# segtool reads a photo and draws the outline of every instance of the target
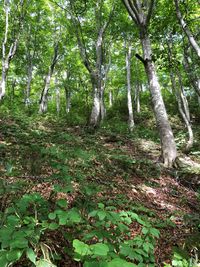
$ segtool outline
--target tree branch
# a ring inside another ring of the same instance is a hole
[[[143,59],[140,55],[136,53],[135,56],[137,58],[145,65],[147,64],[146,60]]]

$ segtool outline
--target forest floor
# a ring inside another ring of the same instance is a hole
[[[69,188],[67,193],[58,193],[56,197],[67,199],[69,207],[74,206],[88,208],[92,202],[113,206],[120,210],[133,210],[142,216],[146,216],[161,233],[155,248],[156,266],[164,266],[164,262],[170,264],[174,247],[187,248],[190,255],[194,257],[198,248],[195,242],[199,244],[199,240],[195,241],[195,220],[199,218],[200,207],[197,189],[200,174],[200,158],[195,155],[188,156],[181,154],[182,162],[188,163],[187,168],[171,169],[165,169],[159,161],[160,149],[159,144],[149,139],[139,138],[134,138],[135,135],[114,133],[106,129],[102,129],[91,133],[87,128],[75,127],[69,127],[62,123],[45,119],[31,121],[5,116],[1,118],[0,129],[0,166],[1,178],[7,186],[16,183],[21,186],[19,191],[8,191],[1,199],[1,211],[5,210],[6,206],[12,203],[13,199],[25,193],[38,192],[47,200],[51,199],[54,186],[66,184]],[[54,244],[61,252],[66,243],[60,235],[54,231],[48,234],[48,245]],[[73,262],[69,257],[65,257],[58,266],[80,266],[80,263]],[[134,237],[141,230],[133,223],[131,231]],[[28,266],[21,263],[13,266]]]

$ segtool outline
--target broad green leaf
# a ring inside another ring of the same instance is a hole
[[[154,228],[150,228],[150,233],[154,236],[158,238],[159,238],[160,233],[159,230],[158,230]]]
[[[55,267],[57,266],[52,263],[44,259],[40,259],[40,260],[36,262],[36,267]]]
[[[16,250],[12,250],[8,252],[7,251],[6,257],[8,261],[13,262],[19,260],[23,253],[23,250],[18,250],[18,249]]]
[[[24,249],[22,248],[27,248],[28,246],[28,242],[25,238],[21,237],[20,238],[13,240],[15,241],[10,242],[10,246],[12,249],[17,248]]]
[[[76,209],[71,209],[68,213],[68,217],[70,222],[73,223],[79,223],[81,221],[81,217],[79,213]]]
[[[33,263],[36,264],[36,255],[32,248],[28,248],[26,251],[27,258]]]
[[[62,208],[66,208],[68,205],[68,203],[66,199],[60,199],[56,202],[58,205],[59,206]]]
[[[83,267],[108,267],[108,263],[106,262],[100,262],[94,261],[96,262],[92,261],[94,262],[86,262],[88,261],[84,262]]]
[[[82,256],[85,256],[91,254],[91,252],[89,247],[90,246],[84,243],[85,242],[80,241],[77,239],[76,238],[73,242],[73,246],[75,250],[75,252]]]
[[[107,267],[135,267],[138,266],[134,264],[126,261],[122,259],[118,258],[117,258],[115,259],[114,259],[110,262],[108,263]]]
[[[48,216],[49,219],[52,220],[56,219],[56,213],[49,213]]]
[[[0,266],[3,267],[7,267],[9,262],[6,256],[7,251],[0,251]]]
[[[149,231],[149,229],[145,227],[142,228],[142,232],[145,236]]]
[[[107,256],[107,255],[109,251],[109,247],[105,244],[98,243],[96,244],[90,246],[90,247],[94,255],[101,256]]]
[[[106,206],[102,203],[98,203],[98,207],[101,209],[104,209],[105,207]]]
[[[59,228],[59,225],[56,223],[50,223],[48,227],[50,230],[55,230]]]
[[[98,211],[99,210],[95,210],[91,212],[87,215],[90,217],[95,217],[97,215]]]
[[[100,221],[104,220],[106,216],[106,211],[102,210],[100,210],[100,212],[99,210],[97,214],[98,216]]]

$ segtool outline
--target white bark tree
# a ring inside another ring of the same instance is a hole
[[[21,29],[23,18],[23,8],[24,0],[20,1],[19,6],[20,11],[19,9],[20,14],[18,18],[18,28],[16,34],[14,34],[14,37],[10,43],[11,44],[8,44],[9,24],[10,5],[10,1],[8,0],[4,0],[5,21],[5,30],[2,45],[2,76],[0,82],[0,99],[1,101],[4,97],[6,93],[6,80],[10,65],[10,63],[14,56],[15,56],[19,40]]]
[[[189,42],[194,50],[198,56],[199,60],[200,58],[200,47],[195,38],[193,34],[189,28],[185,20],[184,20],[180,10],[179,4],[179,0],[174,0],[176,10],[176,14],[180,24],[187,37]]]
[[[135,124],[134,121],[133,112],[133,108],[131,92],[131,65],[132,47],[130,41],[131,40],[129,40],[125,42],[126,56],[126,69],[127,87],[127,102],[129,118],[128,121],[129,131],[132,132],[134,128]]]
[[[54,54],[52,59],[51,64],[49,67],[48,72],[45,79],[45,85],[41,95],[39,110],[39,113],[43,113],[47,111],[48,99],[48,93],[50,85],[52,75],[56,64],[59,58],[58,51],[58,44],[57,42],[54,46]]]
[[[157,75],[154,63],[152,59],[152,54],[151,43],[148,32],[150,19],[151,17],[154,5],[154,0],[145,1],[139,0],[122,0],[129,14],[135,23],[138,29],[140,34],[140,38],[143,50],[143,58],[137,54],[137,57],[143,62],[148,79],[153,105],[155,115],[158,129],[160,134],[162,153],[163,160],[166,167],[171,167],[176,159],[177,155],[177,151],[175,142],[173,134],[168,118],[166,110],[161,93],[160,86]]]
[[[192,148],[194,140],[193,132],[192,127],[188,102],[184,92],[183,84],[181,74],[173,59],[173,42],[171,36],[167,44],[168,50],[168,60],[170,64],[170,77],[171,81],[172,89],[176,97],[176,98],[178,105],[178,109],[181,116],[187,128],[188,132],[188,137],[189,135],[188,141],[185,149],[187,153],[191,148]],[[176,77],[178,77],[178,84],[177,86]]]
[[[95,43],[95,61],[93,65],[92,61],[94,60],[90,60],[87,51],[86,45],[82,35],[82,31],[81,24],[79,20],[78,16],[75,15],[74,10],[73,1],[71,1],[71,15],[77,39],[81,57],[85,66],[89,73],[93,91],[93,103],[89,123],[90,126],[94,127],[98,126],[100,122],[105,116],[104,93],[105,88],[104,83],[106,72],[106,67],[104,61],[103,63],[104,53],[103,48],[105,32],[110,22],[113,10],[111,10],[110,14],[107,20],[104,20],[102,12],[103,0],[97,0],[96,3],[95,13],[96,21],[96,29],[97,35]]]

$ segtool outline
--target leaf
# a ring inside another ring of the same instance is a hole
[[[40,260],[36,262],[36,267],[55,267],[57,266],[52,263],[44,259],[40,259]]]
[[[122,259],[118,258],[113,259],[111,262],[108,263],[107,267],[135,267],[138,266],[134,264],[126,261]]]
[[[56,223],[50,223],[48,227],[50,230],[55,230],[59,228],[59,225]]]
[[[27,248],[28,246],[28,242],[25,238],[21,237],[22,238],[19,238],[15,240],[10,242],[10,247],[13,248],[21,248],[19,249]]]
[[[99,210],[97,214],[98,216],[100,221],[104,220],[106,216],[106,212],[102,210],[100,210],[100,212]]]
[[[11,262],[15,262],[15,261],[19,260],[23,253],[23,250],[12,250],[8,252],[7,252],[6,256],[7,260]]]
[[[88,261],[84,262],[84,263],[83,267],[108,267],[108,263],[106,262],[96,262],[98,261],[92,262],[86,262]]]
[[[98,203],[98,207],[101,209],[104,209],[105,207],[106,206],[102,203]]]
[[[71,209],[68,213],[69,221],[72,223],[79,223],[81,221],[81,217],[79,213],[76,209]]]
[[[60,199],[56,202],[58,205],[59,206],[62,208],[66,208],[68,205],[68,203],[66,199]]]
[[[48,216],[49,219],[52,220],[56,219],[56,213],[49,213]]]
[[[7,267],[9,262],[6,257],[6,255],[7,251],[0,251],[0,266],[3,267]]]
[[[97,244],[91,245],[90,248],[91,248],[94,255],[101,256],[107,256],[108,252],[109,252],[109,248],[106,244],[98,243]]]
[[[97,215],[98,211],[96,210],[94,210],[88,214],[89,218],[91,217],[95,217]]]
[[[142,232],[145,236],[149,231],[149,229],[145,227],[142,228]]]
[[[158,230],[155,228],[150,228],[150,233],[154,236],[158,238],[159,238],[160,233],[159,230]]]
[[[143,245],[143,249],[148,253],[150,249],[150,244],[148,243],[144,243]]]
[[[28,248],[26,251],[26,255],[29,260],[33,263],[36,264],[36,255],[32,248]]]
[[[84,243],[85,242],[80,241],[77,239],[76,238],[73,242],[73,246],[75,250],[75,252],[82,256],[89,255],[91,252],[89,247],[90,246]]]

